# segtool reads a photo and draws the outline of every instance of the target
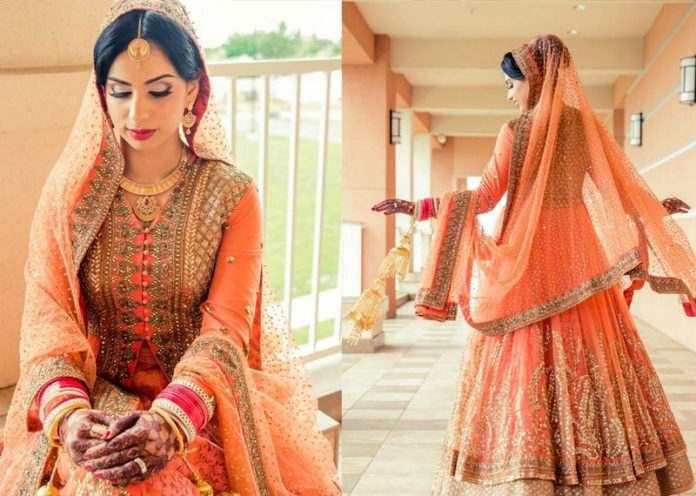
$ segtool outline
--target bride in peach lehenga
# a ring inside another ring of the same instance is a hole
[[[436,215],[438,222],[416,301],[416,312],[426,319],[454,320],[459,305],[468,323],[475,328],[464,351],[452,412],[433,489],[436,495],[636,496],[678,494],[695,485],[684,442],[657,375],[630,315],[623,288],[647,280],[654,291],[679,294],[687,314],[694,315],[696,288],[696,259],[682,230],[665,210],[682,211],[688,206],[675,199],[660,203],[588,104],[568,49],[557,36],[540,36],[507,54],[503,62],[510,99],[521,109],[520,117],[502,126],[492,158],[477,190],[450,193],[415,203],[388,199],[372,208],[387,213],[414,213],[420,220]],[[485,235],[476,215],[491,210],[506,193],[506,206],[492,236]]]

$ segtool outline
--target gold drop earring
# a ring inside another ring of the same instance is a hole
[[[197,116],[192,112],[193,106],[193,102],[190,102],[187,108],[187,112],[183,116],[181,121],[182,125],[185,129],[185,135],[191,135],[191,129],[195,124],[197,120]]]

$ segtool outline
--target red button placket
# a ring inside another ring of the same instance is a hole
[[[144,337],[149,339],[154,331],[149,323],[153,310],[149,306],[151,299],[148,289],[153,280],[152,276],[150,275],[149,270],[154,260],[150,252],[150,247],[153,241],[150,232],[150,228],[145,228],[143,234],[142,268],[140,274],[141,292],[141,317],[143,320],[143,329]]]

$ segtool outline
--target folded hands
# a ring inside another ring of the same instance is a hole
[[[143,481],[166,466],[178,450],[177,438],[171,426],[157,413],[149,411],[133,411],[119,418],[111,416],[102,411],[83,409],[70,412],[62,422],[59,429],[60,439],[67,453],[75,464],[93,472],[94,476],[109,481],[113,486],[122,487]],[[98,425],[107,425],[106,434],[101,435]]]

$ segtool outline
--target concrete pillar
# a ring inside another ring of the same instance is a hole
[[[390,38],[383,35],[376,35],[374,39],[374,64],[344,64],[342,76],[343,99],[342,162],[342,218],[348,222],[359,222],[364,226],[362,251],[363,255],[362,273],[363,289],[371,287],[381,261],[395,243],[395,220],[393,216],[386,217],[372,211],[370,207],[381,200],[395,197],[395,147],[389,143],[390,124],[389,111],[395,110],[395,92],[393,88],[393,77],[390,70]],[[381,320],[377,320],[366,345],[355,348],[345,347],[343,351],[373,351],[383,343]],[[396,307],[394,280],[389,280],[387,286],[385,308],[385,317],[395,317]]]

